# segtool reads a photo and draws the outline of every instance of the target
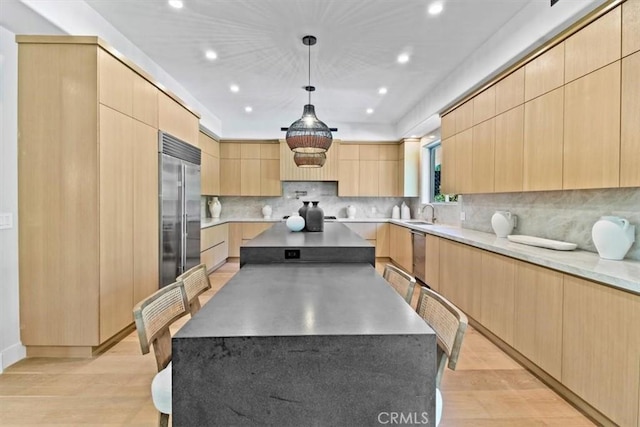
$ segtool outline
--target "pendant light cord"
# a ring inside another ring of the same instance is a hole
[[[310,89],[310,77],[311,73],[310,64],[310,53],[311,43],[309,43],[308,46],[308,89]],[[311,104],[311,90],[308,90],[308,104]]]

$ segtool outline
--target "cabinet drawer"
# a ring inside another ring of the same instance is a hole
[[[201,233],[201,251],[204,251],[220,243],[227,241],[228,237],[228,224],[224,224],[215,226],[203,229]]]
[[[228,244],[226,241],[221,243],[202,252],[201,253],[201,263],[204,263],[206,265],[207,271],[211,270],[213,267],[225,261],[228,256]]]

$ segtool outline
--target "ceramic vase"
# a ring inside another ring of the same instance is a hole
[[[270,205],[265,205],[262,209],[262,214],[264,219],[270,219],[272,215],[272,209]]]
[[[219,197],[213,197],[213,200],[209,201],[208,203],[211,216],[214,219],[218,219],[220,218],[221,208],[221,204],[218,198]]]
[[[611,260],[622,260],[635,240],[635,226],[629,224],[627,219],[614,216],[602,216],[594,225],[592,229],[592,239],[601,258]]]
[[[491,224],[493,229],[496,236],[502,238],[506,238],[512,231],[514,227],[514,216],[508,211],[496,211],[493,215],[491,219]]]
[[[319,202],[317,201],[312,201],[312,206],[309,207],[306,214],[306,224],[305,229],[309,232],[322,232],[324,228],[324,213],[322,209],[318,206]]]
[[[287,228],[292,231],[295,232],[302,231],[305,226],[305,220],[296,212],[294,212],[287,218],[286,223]]]
[[[347,213],[347,218],[352,219],[354,219],[356,214],[356,210],[355,206],[351,205],[348,205],[346,209]]]
[[[305,219],[305,228],[306,226],[306,214],[309,207],[309,201],[303,201],[303,206],[299,208],[298,212],[300,216],[304,219]]]

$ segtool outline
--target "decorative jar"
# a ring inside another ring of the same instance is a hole
[[[221,204],[217,196],[212,198],[214,199],[208,202],[210,212],[213,219],[218,219],[220,218],[221,210]]]
[[[622,260],[635,240],[635,226],[631,225],[627,219],[614,216],[602,216],[594,225],[592,229],[592,239],[601,258],[612,260]]]
[[[305,219],[301,217],[298,213],[299,212],[294,212],[287,218],[286,223],[287,228],[292,231],[295,232],[302,231],[305,226]]]
[[[491,219],[491,224],[493,229],[496,236],[502,238],[506,238],[512,231],[514,227],[515,223],[515,215],[513,215],[508,211],[496,211],[493,215]]]
[[[319,201],[312,201],[312,206],[309,207],[306,213],[306,231],[313,232],[322,232],[324,228],[324,214],[323,209],[318,206]]]

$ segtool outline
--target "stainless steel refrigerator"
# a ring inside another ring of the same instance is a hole
[[[160,221],[160,287],[173,283],[178,276],[190,268],[200,263],[200,207],[201,187],[200,183],[201,159],[201,151],[197,148],[161,131],[159,131],[159,179],[160,187],[159,191]]]

